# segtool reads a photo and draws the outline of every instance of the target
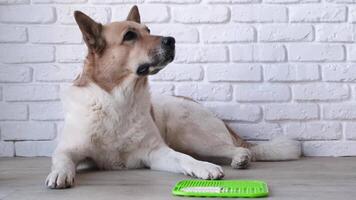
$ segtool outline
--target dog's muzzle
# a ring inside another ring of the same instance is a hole
[[[173,61],[174,57],[175,49],[175,39],[172,37],[163,37],[161,40],[161,45],[163,49],[164,49],[166,53],[165,52],[166,56],[166,60],[167,58],[169,62]]]
[[[136,73],[141,76],[150,75],[156,74],[157,73],[162,69],[169,63],[173,61],[175,54],[175,39],[172,37],[162,37],[161,39],[161,43],[159,53],[158,53],[154,55],[151,63],[146,63],[142,64],[137,68],[137,72]]]

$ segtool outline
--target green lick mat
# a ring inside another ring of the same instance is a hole
[[[179,182],[178,182],[172,190],[173,195],[181,196],[200,197],[235,197],[248,198],[265,197],[269,194],[267,185],[265,182],[256,180],[184,180]]]

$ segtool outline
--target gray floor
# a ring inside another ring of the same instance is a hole
[[[50,158],[0,158],[0,199],[9,200],[23,200],[58,199],[62,200],[69,199],[95,199],[102,200],[111,199],[120,200],[169,199],[187,199],[189,198],[175,197],[171,196],[170,190],[176,182],[188,178],[182,175],[146,170],[114,171],[92,171],[81,172],[77,175],[76,184],[74,188],[63,190],[54,190],[46,189],[44,185],[44,180],[50,168]],[[264,180],[269,184],[270,190],[270,197],[266,199],[281,199],[285,200],[292,199],[339,199],[341,200],[356,199],[356,157],[352,158],[304,158],[298,161],[282,162],[263,162],[253,163],[250,169],[246,170],[234,170],[227,166],[224,168],[226,176],[225,179],[257,179]]]

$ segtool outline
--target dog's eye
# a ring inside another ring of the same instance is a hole
[[[136,33],[132,31],[128,31],[124,36],[123,41],[128,41],[133,40],[137,38],[137,34]]]

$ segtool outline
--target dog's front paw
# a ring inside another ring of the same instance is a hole
[[[250,150],[245,148],[240,150],[239,151],[234,157],[232,160],[231,166],[236,169],[246,169],[248,167],[251,160],[252,155]]]
[[[198,161],[193,163],[191,163],[186,169],[184,174],[203,179],[220,179],[224,177],[224,173],[221,167],[217,165],[207,162]]]
[[[47,177],[46,182],[46,186],[52,189],[62,189],[72,187],[74,183],[74,179],[75,173],[70,170],[65,170],[65,169],[63,170],[53,170]]]

